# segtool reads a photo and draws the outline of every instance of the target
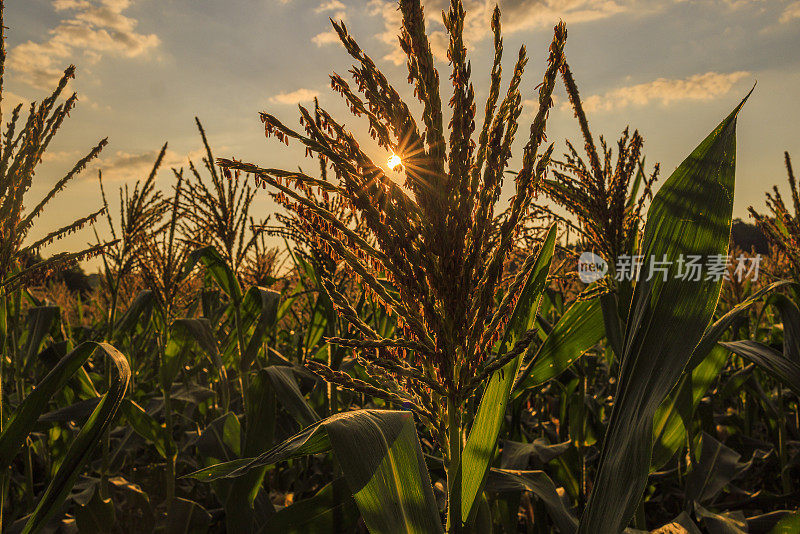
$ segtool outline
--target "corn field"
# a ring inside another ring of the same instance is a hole
[[[614,145],[593,133],[568,57],[566,24],[554,26],[549,50],[516,50],[513,72],[503,73],[504,45],[499,7],[490,18],[494,54],[486,101],[477,102],[464,37],[465,12],[460,0],[452,0],[443,14],[449,73],[437,70],[420,0],[400,0],[401,44],[415,101],[407,103],[341,21],[331,25],[353,63],[347,77],[332,73],[329,84],[352,114],[335,118],[320,105],[299,108],[299,123],[261,111],[266,143],[302,146],[307,157],[286,169],[214,152],[201,120],[195,121],[201,157],[178,168],[164,169],[166,143],[148,173],[113,186],[97,171],[97,194],[87,215],[60,229],[44,229],[48,203],[91,165],[107,144],[103,138],[72,166],[44,198],[31,198],[36,168],[78,99],[65,91],[76,70],[70,66],[50,96],[27,107],[3,108],[0,168],[0,529],[24,533],[311,533],[436,534],[800,533],[800,195],[788,152],[785,157],[791,200],[769,191],[766,213],[751,208],[752,219],[768,243],[762,262],[741,277],[735,259],[756,257],[732,239],[737,116],[747,110],[748,93],[695,148],[686,140],[685,160],[668,176],[645,158],[645,137],[630,127]],[[555,87],[564,88],[582,138],[575,143],[546,136]],[[92,257],[99,266],[98,282],[87,290],[71,290],[56,275]],[[48,244],[77,231],[93,246],[46,256]],[[689,276],[684,258],[726,258],[715,275]],[[589,282],[581,276],[582,251],[590,251],[606,269]],[[252,205],[262,195],[280,206],[274,213],[259,213]],[[359,116],[369,132],[352,132],[344,123]],[[368,145],[391,157],[389,165],[373,159]],[[6,52],[0,47],[0,99]],[[168,176],[169,189],[159,189],[157,177]]]

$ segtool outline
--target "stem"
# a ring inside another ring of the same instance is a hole
[[[171,506],[173,500],[175,495],[175,460],[176,454],[174,449],[173,434],[172,436],[173,425],[171,401],[171,384],[167,384],[163,377],[163,365],[167,341],[166,318],[169,314],[165,314],[164,330],[159,337],[160,341],[159,354],[159,373],[162,378],[161,382],[164,401],[163,407],[165,419],[166,443],[166,457],[165,491],[167,506]]]
[[[24,372],[25,362],[21,360],[21,355],[18,350],[21,333],[17,332],[22,312],[21,307],[21,290],[19,289],[14,292],[12,317],[15,319],[8,326],[9,334],[9,340],[11,355],[11,361],[14,369],[13,378],[16,387],[18,399],[23,400],[26,395],[24,379]],[[24,475],[26,480],[25,489],[25,498],[28,509],[32,509],[34,504],[33,473],[32,457],[30,453],[30,443],[26,437],[23,447],[24,447]]]
[[[9,324],[8,302],[6,293],[0,290],[0,318],[0,433],[5,429],[4,406],[3,398],[4,392],[4,377],[7,349],[7,335]],[[0,471],[0,532],[3,532],[4,516],[3,511],[5,507],[5,503],[10,475],[10,467]],[[0,46],[2,46],[2,41],[0,38]],[[0,24],[0,32],[3,28]],[[0,9],[0,16],[3,14]]]
[[[778,408],[779,412],[778,429],[778,445],[780,468],[780,473],[782,485],[782,489],[785,494],[791,493],[792,489],[792,482],[787,472],[786,431],[786,419],[783,398],[783,390],[782,385],[778,382]]]
[[[586,370],[584,364],[584,358],[581,358],[579,365],[582,377],[580,381],[579,392],[579,400],[578,415],[579,419],[578,426],[577,447],[580,464],[579,469],[579,493],[578,498],[581,509],[585,506],[587,493],[587,482],[586,463],[584,447],[585,439],[584,431],[585,427],[585,401],[587,393],[587,383]]]
[[[109,495],[108,475],[110,462],[110,428],[104,432],[102,440],[102,460],[100,488],[100,495],[102,499],[107,499]],[[106,341],[110,343],[112,341],[115,331],[115,322],[120,280],[119,272],[117,275],[116,280],[110,288],[111,292],[111,304],[109,310],[108,322],[106,336]],[[107,387],[110,388],[112,383],[110,368],[107,365],[105,370]]]
[[[249,384],[248,377],[248,371],[245,367],[244,362],[244,357],[245,345],[241,322],[240,303],[234,303],[234,319],[237,338],[237,344],[239,360],[239,378],[240,386],[242,389],[242,395],[243,407],[246,414],[248,405],[247,398],[247,388]]]
[[[461,420],[456,401],[455,396],[451,394],[447,400],[448,438],[447,484],[448,490],[447,513],[447,534],[458,534],[462,533],[461,512],[461,491],[462,485],[461,480],[462,476],[461,467]]]

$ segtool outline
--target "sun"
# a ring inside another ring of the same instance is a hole
[[[397,155],[396,154],[392,154],[388,159],[387,166],[388,164],[389,169],[394,170],[397,168],[402,166],[402,162],[401,158]]]

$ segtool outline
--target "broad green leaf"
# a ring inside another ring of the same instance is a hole
[[[242,363],[242,369],[249,369],[263,348],[269,329],[273,327],[277,320],[277,313],[281,295],[278,292],[261,287],[255,286],[248,289],[242,303],[241,319],[245,333],[246,345]]]
[[[274,441],[276,418],[276,391],[271,385],[268,371],[264,369],[254,376],[248,388],[244,434],[241,440],[241,454],[246,457],[253,457],[265,451]],[[226,516],[226,528],[228,532],[238,532],[245,531],[257,522],[254,503],[266,472],[266,466],[248,471],[245,475],[230,480],[220,481],[217,486],[225,486],[223,499]]]
[[[154,303],[154,297],[152,291],[148,290],[143,290],[136,296],[120,319],[117,322],[115,326],[115,336],[124,335],[132,335],[140,321],[142,317],[150,318]]]
[[[700,442],[701,450],[699,459],[694,463],[694,468],[689,474],[686,481],[686,496],[689,500],[704,503],[711,502],[724,488],[730,482],[741,474],[751,464],[739,462],[741,455],[703,431]]]
[[[767,301],[767,305],[773,305],[778,309],[781,316],[783,329],[783,351],[784,355],[787,359],[796,363],[800,364],[800,311],[795,303],[785,295],[781,294],[773,294]]]
[[[277,512],[269,521],[264,529],[265,534],[350,534],[355,531],[359,513],[346,482],[344,478],[339,478],[325,486],[312,497],[293,504]]]
[[[791,389],[800,396],[800,363],[788,359],[783,354],[760,342],[745,340],[746,341],[724,342],[720,343],[723,347],[755,364]]]
[[[209,467],[191,474],[194,479],[209,481],[240,476],[260,467],[293,458],[333,450],[364,520],[370,532],[378,534],[404,532],[424,534],[442,532],[438,511],[426,465],[424,461],[412,414],[404,411],[374,410],[358,410],[334,415],[302,431],[256,458],[236,461]]]
[[[548,514],[562,534],[572,534],[576,531],[578,522],[575,516],[567,508],[559,495],[555,485],[550,477],[543,471],[521,471],[492,468],[489,473],[487,484],[487,490],[492,492],[499,493],[515,491],[529,491],[535,494],[544,504]]]
[[[299,423],[304,427],[320,421],[320,417],[316,412],[308,403],[300,391],[299,387],[294,375],[294,368],[289,366],[269,366],[263,370],[269,379],[279,401],[289,414]]]
[[[238,419],[234,413],[227,412],[214,420],[203,429],[196,442],[197,449],[202,457],[219,461],[230,461],[241,456],[241,442],[242,438],[241,427]]]
[[[706,394],[711,384],[718,376],[728,359],[724,350],[717,346],[711,350],[703,361],[690,372],[685,374],[678,385],[660,405],[654,418],[653,433],[655,438],[651,463],[651,472],[656,471],[665,465],[686,442],[686,430],[683,421],[691,421],[702,397]]]
[[[94,410],[101,400],[101,397],[97,396],[92,398],[86,399],[58,409],[42,414],[38,419],[39,425],[56,422],[65,423],[65,422],[82,420],[88,417],[90,413]]]
[[[668,462],[686,441],[686,432],[682,420],[691,420],[701,399],[718,375],[727,360],[725,353],[715,345],[725,332],[750,309],[755,303],[779,289],[793,283],[789,281],[777,281],[762,289],[735,306],[706,329],[701,340],[695,348],[680,383],[659,406],[654,419],[654,433],[655,438],[651,471],[656,471]]]
[[[130,379],[130,370],[126,358],[113,347],[105,343],[87,342],[80,345],[63,359],[27,397],[14,415],[9,425],[0,437],[0,453],[4,458],[11,449],[11,458],[20,445],[15,445],[15,439],[24,439],[30,419],[34,420],[52,394],[66,379],[96,351],[102,353],[114,366],[116,373],[107,392],[71,444],[65,456],[25,526],[23,534],[36,532],[58,511],[71,490],[84,465],[100,443],[101,437],[112,425],[122,402]],[[8,432],[9,440],[4,441]]]
[[[506,440],[503,441],[501,461],[501,467],[508,469],[527,469],[528,464],[532,455],[541,464],[546,464],[565,453],[570,449],[573,441],[566,441],[561,443],[549,444],[545,438],[538,438],[530,443],[523,443]]]
[[[47,335],[49,334],[55,325],[59,322],[61,309],[57,306],[41,306],[28,309],[26,320],[26,326],[24,330],[24,348],[22,353],[25,370],[27,373],[35,359],[35,355],[39,353]]]
[[[87,342],[82,344],[62,358],[36,387],[30,393],[16,409],[0,435],[0,468],[8,467],[27,436],[31,432],[39,417],[44,412],[51,397],[77,372],[97,349],[109,358],[119,371],[119,381],[125,382],[125,388],[130,374],[130,370],[124,357],[110,345],[103,343]]]
[[[599,298],[574,302],[556,324],[536,354],[525,366],[518,376],[514,385],[514,390],[523,391],[542,384],[555,377],[565,370],[603,338],[606,333]]]
[[[154,446],[159,454],[163,458],[167,458],[167,440],[171,439],[168,435],[165,428],[158,423],[142,408],[130,399],[126,399],[122,405],[122,411],[128,423],[133,429],[138,434]]]
[[[716,513],[710,511],[695,502],[694,504],[696,516],[699,518],[705,528],[712,534],[747,534],[748,530],[747,524],[742,512]]]
[[[212,246],[206,246],[192,252],[188,257],[184,266],[184,273],[188,274],[198,262],[202,263],[209,274],[224,292],[238,305],[242,299],[242,293],[241,288],[235,275],[220,253]]]
[[[497,371],[489,378],[461,458],[461,521],[466,524],[470,522],[474,516],[476,499],[481,493],[489,467],[494,457],[497,446],[497,440],[509,400],[511,389],[522,359],[522,354]],[[550,229],[530,269],[501,341],[496,357],[500,359],[530,329],[535,327],[535,318],[538,310],[542,292],[546,284],[555,245],[557,229],[555,223]]]
[[[165,350],[163,364],[161,369],[162,379],[165,385],[171,385],[178,373],[188,352],[197,345],[208,358],[210,362],[219,374],[222,385],[227,384],[227,372],[218,349],[216,337],[209,321],[204,318],[190,319],[182,318],[174,320],[170,328],[169,337]]]
[[[438,510],[411,412],[367,410],[346,413],[344,417],[330,419],[325,425],[334,451],[363,518],[370,532],[376,534],[393,534],[399,532],[427,534],[442,531]]]
[[[701,362],[721,338],[723,334],[757,302],[764,297],[771,295],[779,289],[790,287],[797,287],[796,283],[789,280],[781,280],[773,283],[763,288],[746,299],[736,305],[706,329],[700,341],[693,351],[692,356],[687,366],[687,370],[691,370]]]
[[[723,280],[705,277],[697,281],[681,279],[679,259],[697,255],[707,261],[715,255],[727,255],[730,235],[735,179],[735,120],[746,98],[706,138],[664,183],[652,201],[642,239],[642,274],[635,287],[627,327],[618,387],[592,492],[578,528],[581,534],[602,532],[617,533],[626,527],[639,503],[647,482],[653,445],[653,421],[656,410],[676,384],[713,316]],[[656,267],[666,267],[663,274]]]

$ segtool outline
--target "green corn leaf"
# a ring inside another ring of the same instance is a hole
[[[721,492],[728,483],[742,474],[752,463],[739,462],[741,455],[723,444],[707,433],[703,431],[700,442],[700,455],[686,481],[686,495],[687,499],[701,503],[713,502],[714,498]]]
[[[279,401],[289,414],[299,423],[304,427],[308,426],[320,421],[320,417],[316,412],[308,403],[300,391],[294,373],[294,368],[289,366],[268,366],[263,371],[270,381]]]
[[[333,450],[338,460],[353,497],[370,532],[378,534],[404,532],[424,534],[442,532],[438,510],[411,412],[382,410],[358,410],[334,415],[302,431],[256,458],[236,461],[209,467],[188,475],[198,480],[209,481],[242,476],[255,469],[289,459]]]
[[[346,482],[345,478],[339,478],[325,486],[312,497],[298,502],[279,511],[269,520],[264,531],[265,534],[348,534],[355,532],[359,514]]]
[[[248,389],[244,434],[242,438],[241,454],[246,457],[253,457],[263,452],[273,443],[276,423],[276,391],[271,385],[267,370],[261,370],[252,380]],[[243,476],[227,481],[229,486],[224,501],[226,516],[226,528],[228,532],[238,532],[247,531],[250,526],[256,523],[256,512],[254,503],[263,480],[267,467],[252,470]]]
[[[797,287],[796,283],[789,280],[781,280],[768,285],[733,307],[726,313],[706,329],[700,341],[693,351],[692,356],[687,367],[687,371],[695,368],[706,356],[721,338],[725,331],[751,309],[753,305],[764,297],[768,297],[774,293],[779,289],[790,287]]]
[[[241,427],[238,419],[234,413],[227,412],[211,422],[200,434],[196,443],[198,451],[204,458],[230,461],[235,458],[241,456]]]
[[[695,514],[705,528],[712,534],[747,534],[748,530],[747,523],[742,512],[739,511],[727,513],[715,513],[708,510],[699,504],[694,502]]]
[[[150,319],[154,304],[154,296],[151,290],[143,290],[136,296],[120,319],[117,322],[115,326],[115,336],[128,335],[132,335],[142,318]]]
[[[6,425],[0,437],[0,468],[8,467],[27,436],[33,428],[41,414],[43,414],[51,397],[76,373],[91,356],[97,350],[107,356],[118,369],[120,382],[124,382],[126,388],[130,372],[127,361],[116,349],[105,343],[87,342],[82,344],[62,358],[37,386],[30,393],[17,408]]]
[[[165,429],[141,407],[130,399],[126,399],[122,405],[122,411],[128,423],[133,429],[138,434],[154,446],[159,454],[163,458],[167,458],[167,440],[170,439]]]
[[[236,304],[240,303],[242,299],[242,290],[234,273],[217,250],[212,246],[206,246],[192,252],[188,257],[184,266],[184,272],[186,276],[195,266],[199,261],[204,266],[208,273],[219,286],[232,300]]]
[[[182,318],[173,321],[165,350],[164,361],[162,367],[162,378],[165,384],[172,384],[187,354],[193,347],[198,346],[208,358],[210,362],[220,375],[221,384],[227,384],[227,373],[218,349],[217,340],[210,323],[207,318],[190,319]]]
[[[376,534],[391,534],[403,532],[424,534],[442,532],[438,509],[411,412],[368,410],[345,413],[341,418],[330,419],[325,425],[334,451],[363,518],[370,532]]]
[[[462,481],[461,498],[461,519],[463,523],[469,523],[473,517],[476,509],[477,497],[481,494],[487,472],[495,454],[499,432],[504,419],[511,389],[522,359],[522,354],[491,375],[486,387],[471,430],[462,454],[461,473]],[[501,342],[497,357],[501,357],[530,329],[535,327],[535,318],[538,310],[542,292],[545,286],[555,246],[557,228],[554,224],[549,230],[533,264],[510,318]]]
[[[110,498],[103,499],[100,495],[98,488],[94,487],[92,490],[92,497],[85,505],[78,505],[75,514],[76,523],[79,532],[84,533],[104,534],[113,532],[118,528],[116,514],[114,504]]]
[[[113,365],[117,372],[107,392],[71,444],[65,456],[25,526],[23,534],[37,532],[58,512],[71,490],[82,468],[99,444],[101,436],[112,426],[130,381],[130,370],[126,358],[112,346],[105,343],[87,342],[80,345],[63,359],[45,378],[22,403],[0,438],[0,454],[6,459],[10,453],[11,459],[28,432],[24,430],[29,427],[53,393],[67,378],[95,352],[101,352]],[[14,438],[19,440],[15,446]]]
[[[534,357],[525,364],[514,385],[514,390],[520,392],[538,386],[559,375],[602,339],[606,335],[600,299],[595,299],[574,302],[555,325]]]
[[[577,528],[577,519],[566,507],[558,494],[556,486],[550,477],[543,471],[522,471],[491,468],[487,483],[487,490],[496,493],[527,491],[534,493],[544,504],[548,514],[562,534],[574,534]]]
[[[241,319],[245,334],[246,344],[242,365],[242,369],[248,369],[256,360],[258,355],[262,350],[269,331],[275,324],[277,320],[278,309],[280,302],[281,293],[261,287],[255,286],[248,289],[242,302]]]
[[[760,342],[745,340],[732,342],[719,342],[723,347],[758,366],[791,389],[800,396],[800,363],[790,360],[783,354]]]
[[[618,533],[626,527],[640,501],[649,473],[653,443],[653,418],[660,404],[676,384],[712,317],[719,298],[722,279],[682,280],[678,272],[678,258],[699,255],[706,261],[713,256],[727,254],[730,234],[735,176],[735,139],[736,119],[746,97],[670,176],[653,199],[642,238],[642,274],[635,288],[627,326],[618,388],[593,489],[581,520],[579,532],[585,534],[601,532]],[[651,269],[666,260],[666,275]],[[648,280],[650,272],[659,273]]]
[[[654,421],[654,446],[651,472],[656,471],[665,465],[686,442],[686,431],[682,420],[691,420],[700,401],[719,374],[727,359],[724,350],[717,348],[716,344],[725,332],[760,300],[782,288],[794,283],[790,281],[777,281],[762,289],[735,306],[706,329],[701,340],[695,348],[689,363],[679,384],[662,403],[656,413]]]
[[[782,294],[772,294],[765,304],[776,306],[781,316],[783,329],[783,352],[785,357],[789,360],[800,364],[800,310],[796,304],[786,296]]]
[[[211,515],[199,504],[193,501],[181,498],[176,498],[170,503],[168,512],[166,525],[164,530],[165,534],[191,534],[203,532],[208,532],[211,521]]]
[[[40,306],[38,307],[30,308],[27,313],[25,333],[25,340],[23,352],[23,360],[26,374],[28,372],[32,364],[35,360],[34,356],[39,353],[46,337],[59,322],[61,310],[58,306]]]
[[[714,380],[718,377],[728,359],[724,350],[719,347],[714,347],[702,362],[691,371],[685,374],[678,385],[660,405],[654,418],[653,433],[655,437],[650,472],[656,471],[664,466],[686,442],[686,429],[683,421],[690,421],[694,415],[696,408]]]

